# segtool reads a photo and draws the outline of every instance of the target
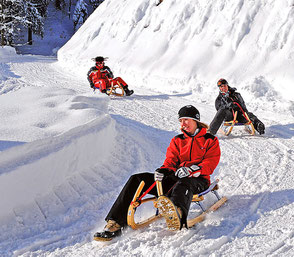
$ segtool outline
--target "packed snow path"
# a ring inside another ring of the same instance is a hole
[[[30,211],[24,206],[15,207],[14,217],[7,217],[17,222],[11,227],[2,225],[1,232],[0,255],[7,256],[164,256],[294,256],[294,250],[294,140],[294,125],[293,118],[266,111],[256,113],[266,124],[266,135],[251,137],[238,129],[234,129],[232,135],[228,137],[219,136],[222,153],[221,161],[213,177],[220,179],[220,193],[228,197],[228,202],[195,228],[178,232],[171,232],[166,229],[163,220],[158,221],[146,228],[138,231],[127,229],[122,237],[109,243],[92,242],[93,232],[103,229],[104,218],[117,195],[129,176],[134,173],[148,170],[152,172],[162,164],[166,148],[171,138],[179,132],[177,113],[180,108],[187,104],[193,104],[200,110],[202,122],[209,123],[215,113],[213,96],[210,104],[202,103],[198,95],[189,93],[177,94],[164,94],[134,87],[136,93],[130,97],[109,99],[97,93],[93,94],[83,78],[60,67],[54,59],[34,56],[19,56],[18,59],[8,65],[6,74],[10,74],[9,78],[2,83],[0,99],[4,109],[1,115],[9,122],[2,126],[1,144],[6,146],[1,148],[0,161],[1,172],[0,183],[3,183],[6,173],[16,180],[18,168],[24,163],[45,170],[44,177],[52,180],[51,190],[41,197],[34,199],[42,215],[37,212],[34,204]],[[39,131],[32,129],[34,120],[24,125],[24,117],[28,117],[20,107],[18,113],[12,112],[12,116],[20,118],[13,123],[5,114],[7,98],[11,109],[15,111],[18,104],[35,105],[30,111],[33,118],[38,111],[40,119],[47,115],[47,124],[43,121],[38,124]],[[73,155],[75,159],[68,165],[73,169],[82,165],[81,169],[72,174],[68,172],[63,181],[61,177],[63,170],[59,170],[56,174],[57,179],[52,179],[52,170],[43,166],[48,166],[47,154],[39,149],[49,151],[54,157],[52,167],[63,166]],[[14,197],[5,193],[6,201],[13,205]],[[27,181],[27,187],[32,187],[42,181]],[[18,142],[19,146],[8,145],[9,142]],[[24,133],[18,133],[17,126],[22,129]],[[194,214],[198,209],[192,205]],[[102,146],[94,142],[101,140]],[[67,150],[58,150],[64,146]],[[25,99],[31,95],[29,102]],[[110,118],[107,114],[107,104]],[[11,164],[16,159],[18,163]],[[7,163],[12,165],[7,168]]]

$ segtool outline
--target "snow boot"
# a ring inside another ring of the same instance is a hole
[[[94,236],[94,240],[99,241],[110,241],[114,238],[120,236],[122,232],[122,228],[121,227],[118,223],[113,220],[108,220],[108,221],[105,227],[104,226],[104,231],[95,233]]]
[[[255,129],[259,132],[260,136],[261,135],[265,133],[265,126],[264,125],[260,120],[257,124]]]
[[[180,230],[182,226],[181,225],[182,212],[180,208],[174,205],[174,204],[168,197],[164,196],[160,196],[158,199],[157,204],[158,209],[160,214],[165,218],[167,226],[170,230]]]
[[[126,96],[129,96],[133,94],[135,92],[133,90],[129,90],[128,87],[128,85],[124,86],[123,88],[126,94]]]

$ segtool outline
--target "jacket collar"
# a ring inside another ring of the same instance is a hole
[[[194,137],[197,138],[205,135],[207,132],[206,128],[201,128],[199,132],[194,136],[191,135],[184,130],[181,130],[183,133],[185,137],[192,137],[190,138]]]

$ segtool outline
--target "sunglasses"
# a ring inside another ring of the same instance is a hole
[[[228,86],[228,84],[224,83],[220,81],[219,83],[218,81],[218,87]]]

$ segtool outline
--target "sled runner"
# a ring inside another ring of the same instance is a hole
[[[139,186],[128,209],[127,224],[133,229],[138,229],[143,227],[162,217],[158,210],[159,205],[168,205],[170,209],[169,209],[168,213],[163,213],[163,215],[168,222],[167,223],[168,228],[172,230],[179,230],[180,226],[178,222],[175,221],[174,215],[176,210],[172,203],[170,204],[168,201],[172,202],[167,197],[163,195],[162,186],[161,182],[157,181],[148,189],[140,196],[142,190],[146,182],[142,181]],[[189,228],[200,222],[204,220],[206,215],[207,214],[216,210],[227,201],[227,197],[220,197],[217,191],[219,187],[218,186],[218,179],[212,183],[208,189],[200,193],[193,196],[192,202],[196,202],[196,203],[201,209],[202,213],[194,218],[188,219],[187,224]],[[135,222],[135,217],[136,209],[141,205],[152,200],[154,205],[156,209],[156,213],[152,216],[143,221],[139,222]],[[213,193],[218,200],[212,205],[209,208],[205,209],[202,203],[204,196],[209,193]],[[158,198],[152,197],[145,199],[141,199],[156,185],[158,194]]]
[[[108,95],[123,96],[125,95],[125,92],[121,84],[117,81],[117,84],[115,84],[112,80],[111,83],[111,87],[109,88],[107,88],[107,90],[106,94]]]
[[[255,129],[252,122],[248,116],[249,115],[245,112],[243,110],[239,104],[235,102],[234,102],[240,109],[242,113],[242,115],[246,120],[246,122],[238,122],[237,118],[238,112],[238,111],[231,110],[233,111],[233,117],[234,117],[232,121],[224,121],[220,130],[225,136],[228,136],[232,131],[235,125],[236,126],[245,126],[245,130],[251,135],[254,135],[255,133]]]

